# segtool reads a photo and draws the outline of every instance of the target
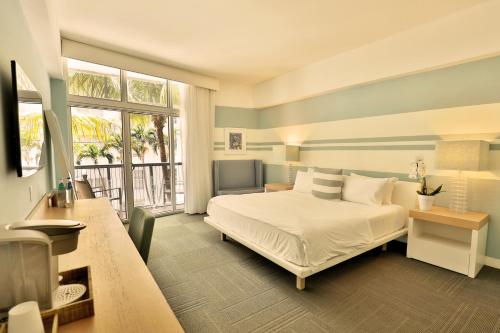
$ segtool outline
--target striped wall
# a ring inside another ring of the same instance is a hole
[[[444,183],[446,188],[453,173],[434,169],[435,145],[437,141],[451,139],[483,139],[491,142],[489,170],[470,174],[470,208],[491,214],[487,253],[488,256],[500,259],[500,56],[452,67],[344,89],[324,95],[263,109],[229,109],[222,107],[216,107],[214,159],[239,158],[258,158],[264,160],[266,181],[285,181],[287,168],[284,162],[275,160],[272,151],[274,145],[289,143],[300,144],[301,158],[299,165],[310,166],[336,167],[373,175],[395,175],[405,179],[411,161],[417,156],[424,157],[431,175],[430,182],[434,185]],[[224,127],[247,127],[247,155],[225,155],[224,150]],[[438,197],[438,203],[446,205],[450,193],[444,193]]]

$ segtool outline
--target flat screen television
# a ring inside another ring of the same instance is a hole
[[[16,61],[11,61],[12,83],[13,100],[12,101],[12,128],[11,126],[12,135],[11,160],[14,162],[18,177],[27,177],[33,175],[44,166],[45,123],[41,96],[30,79]]]

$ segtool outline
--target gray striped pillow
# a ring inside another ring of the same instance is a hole
[[[312,194],[317,197],[322,199],[333,200],[341,200],[341,191],[343,183],[342,169],[325,169],[315,168],[313,173],[313,177]]]

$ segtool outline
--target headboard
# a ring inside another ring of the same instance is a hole
[[[299,170],[302,171],[307,171],[308,169],[308,167],[306,166],[300,166],[292,165],[289,169],[290,175],[290,179],[292,183],[294,183],[296,178],[297,173]]]
[[[417,207],[417,191],[420,185],[418,182],[398,181],[395,184],[392,196],[392,203],[402,206],[407,209],[413,209]],[[290,169],[290,173],[292,184],[295,180],[296,176],[298,170],[307,171],[308,167],[306,166],[297,166],[293,165]]]
[[[417,198],[417,194],[416,192],[420,184],[417,182],[397,181],[395,184],[392,196],[392,203],[395,204],[400,205],[407,209],[412,209],[416,207]]]

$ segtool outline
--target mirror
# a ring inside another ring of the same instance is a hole
[[[17,62],[13,61],[11,63],[13,92],[14,96],[13,106],[14,110],[13,124],[12,124],[16,137],[13,143],[16,146],[13,150],[18,177],[27,177],[32,175],[42,168],[44,159],[43,155],[45,138],[44,127],[45,127],[42,100],[41,96],[30,79]]]

